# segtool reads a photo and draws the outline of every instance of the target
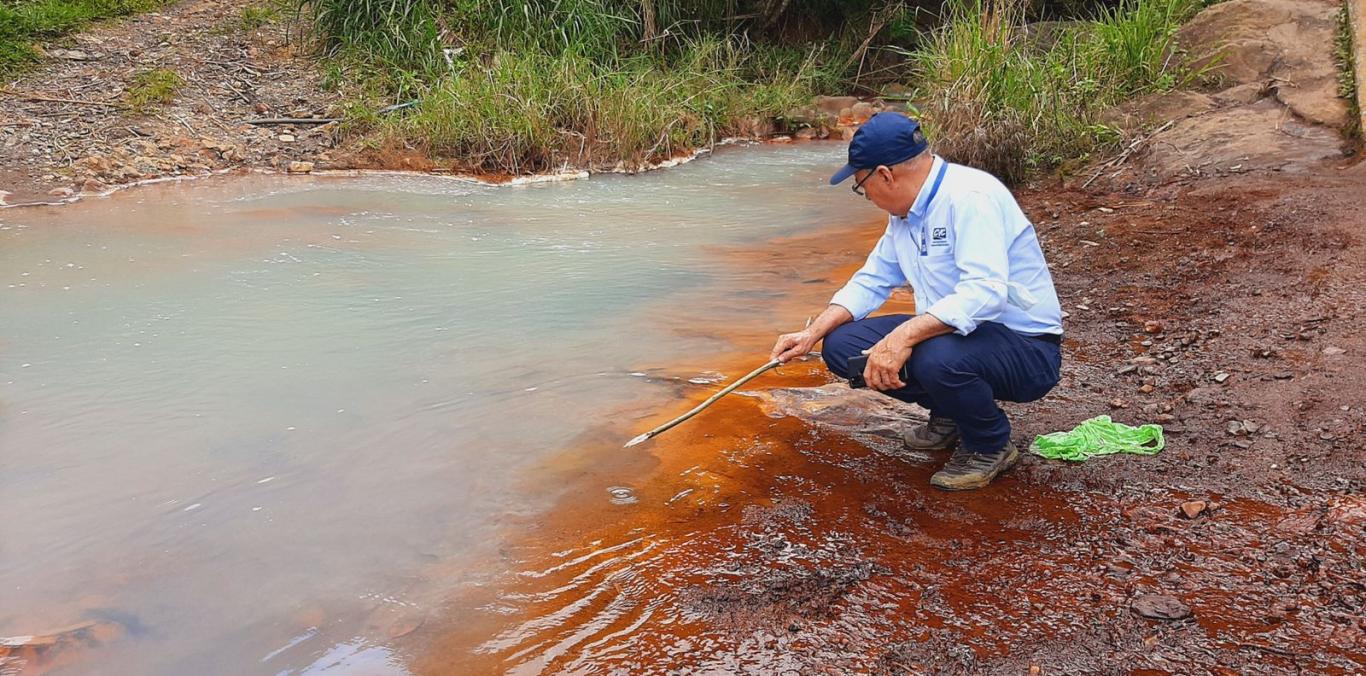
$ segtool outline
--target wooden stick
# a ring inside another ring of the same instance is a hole
[[[729,385],[686,413],[670,421],[634,438],[625,444],[624,448],[632,447],[658,435],[689,419],[739,387],[767,371],[779,366],[783,363],[775,359],[752,371]]]
[[[99,106],[118,108],[126,107],[124,104],[95,101],[88,101],[65,98],[53,97],[49,97],[31,93],[18,92],[8,89],[0,88],[0,93],[31,101],[37,101],[67,103],[82,105]]]
[[[246,124],[257,125],[304,124],[327,124],[341,121],[341,118],[258,118],[246,120]]]

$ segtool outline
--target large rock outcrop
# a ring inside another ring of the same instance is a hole
[[[1215,83],[1202,91],[1180,90],[1140,98],[1116,109],[1109,120],[1125,126],[1166,126],[1152,136],[1132,168],[1141,182],[1158,183],[1180,177],[1257,170],[1296,171],[1322,161],[1342,158],[1345,145],[1341,132],[1349,123],[1348,103],[1337,95],[1337,68],[1332,54],[1338,4],[1329,0],[1229,0],[1207,8],[1178,32],[1178,42]]]

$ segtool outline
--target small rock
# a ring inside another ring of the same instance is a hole
[[[98,58],[91,54],[78,50],[64,49],[50,49],[45,53],[54,58],[76,61],[86,61]]]
[[[771,138],[768,140],[772,143],[783,144],[789,143],[793,140],[790,136],[784,135],[779,135]]]
[[[288,172],[303,174],[310,173],[314,167],[314,163],[307,161],[291,161],[288,166]]]
[[[1241,421],[1235,420],[1227,422],[1226,430],[1229,435],[1239,436],[1247,433]]]
[[[288,143],[296,140],[295,136],[291,134],[280,134],[277,138],[279,141]]]
[[[1205,501],[1199,500],[1194,500],[1185,502],[1180,505],[1180,512],[1186,519],[1194,519],[1206,511],[1208,505]]]
[[[1167,413],[1158,414],[1154,417],[1154,421],[1160,424],[1164,424],[1174,422],[1176,419],[1174,415]]]
[[[1160,594],[1144,594],[1134,599],[1131,607],[1132,611],[1141,616],[1150,619],[1177,620],[1190,617],[1192,613],[1189,607],[1179,599],[1172,596]]]
[[[71,196],[75,191],[69,187],[59,187],[48,191],[48,195],[55,197],[66,197]]]
[[[1129,364],[1122,367],[1117,371],[1117,375],[1125,375],[1134,372],[1138,370],[1138,364]]]
[[[1139,388],[1139,392],[1146,394],[1152,393],[1155,389],[1154,385],[1148,384],[1144,384]]]
[[[1337,355],[1345,353],[1346,350],[1343,348],[1335,346],[1327,346],[1322,350],[1323,354],[1328,355]]]
[[[1109,406],[1114,409],[1119,409],[1126,408],[1129,406],[1128,402],[1122,399],[1116,398],[1109,401]]]
[[[873,105],[867,102],[859,102],[850,107],[851,113],[854,118],[858,120],[865,120],[871,117],[875,111]]]
[[[1229,376],[1230,377],[1228,373],[1221,372],[1214,375],[1213,378],[1214,381],[1221,384],[1228,380]]]
[[[95,179],[86,179],[82,185],[82,192],[87,193],[101,193],[106,190],[106,185],[100,181]]]
[[[1154,320],[1149,320],[1144,322],[1144,332],[1151,334],[1156,334],[1164,332],[1164,327],[1161,322]]]
[[[264,114],[269,112],[270,108],[265,104],[261,102],[254,103],[253,110],[258,114]]]

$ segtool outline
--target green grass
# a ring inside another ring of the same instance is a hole
[[[1037,168],[1050,168],[1113,146],[1123,138],[1123,131],[1099,123],[1100,112],[1125,100],[1187,84],[1200,74],[1187,68],[1174,40],[1175,30],[1201,7],[1201,0],[1124,0],[1117,7],[1100,11],[1093,19],[1068,28],[1048,45],[1027,45],[1023,34],[1024,3],[1007,0],[951,0],[946,7],[946,22],[928,36],[919,49],[907,53],[915,65],[929,133],[943,154],[988,170],[1010,182],[1020,181]]]
[[[1351,18],[1345,1],[1339,11],[1337,29],[1334,42],[1334,55],[1339,67],[1338,84],[1338,95],[1346,100],[1350,112],[1348,127],[1343,131],[1349,138],[1360,138],[1363,131],[1360,127],[1360,105],[1357,88],[1356,69],[1360,65],[1355,63]]]
[[[325,56],[346,58],[377,73],[393,73],[392,83],[402,83],[430,79],[441,64],[437,6],[437,0],[302,0],[296,5],[298,17],[305,19]],[[411,87],[397,86],[400,91]]]
[[[1118,145],[1125,132],[1099,123],[1101,111],[1129,98],[1180,86],[1194,77],[1173,41],[1176,28],[1208,0],[1077,0],[1071,4],[1092,12],[1086,19],[1055,30],[1048,40],[1027,41],[1023,29],[1030,0],[947,0],[932,31],[919,29],[929,17],[917,5],[854,0],[298,0],[299,12],[326,58],[325,80],[348,95],[352,112],[416,97],[420,105],[392,119],[358,113],[348,128],[379,143],[457,160],[473,170],[522,173],[577,167],[637,166],[753,128],[755,118],[780,120],[816,93],[870,92],[889,80],[916,83],[916,99],[942,152],[1011,180]],[[869,26],[883,26],[863,51]]]
[[[168,69],[157,69],[139,73],[133,77],[132,85],[125,94],[125,101],[134,111],[145,112],[154,106],[171,102],[185,82],[176,72]]]
[[[284,3],[275,1],[244,6],[240,9],[237,21],[237,28],[243,31],[250,32],[259,29],[280,19],[283,15]]]
[[[0,0],[0,79],[7,79],[37,62],[39,56],[32,46],[38,41],[55,39],[81,29],[98,20],[151,10],[164,4],[166,0]]]
[[[799,105],[809,97],[809,83],[800,71],[762,81],[745,79],[745,47],[740,41],[709,38],[693,41],[669,64],[642,55],[605,66],[571,50],[554,56],[534,51],[501,51],[486,64],[469,66],[431,91],[414,114],[377,123],[376,139],[422,148],[434,155],[459,158],[468,169],[518,174],[551,171],[564,166],[610,168],[620,161],[629,169],[699,147]]]

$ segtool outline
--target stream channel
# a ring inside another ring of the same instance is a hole
[[[495,566],[505,518],[524,520],[562,497],[525,478],[628,402],[672,401],[671,389],[637,369],[728,349],[724,327],[706,325],[712,310],[765,301],[745,292],[761,280],[713,259],[712,246],[760,246],[769,239],[877,220],[873,207],[824,182],[843,157],[842,143],[726,149],[681,167],[642,175],[500,187],[422,176],[309,177],[247,176],[148,186],[67,206],[0,210],[0,630],[0,636],[29,635],[90,621],[109,629],[51,669],[61,673],[183,674],[404,673],[410,667],[385,644],[406,629],[374,621],[380,610],[429,609],[442,598],[408,595],[414,575]],[[695,328],[683,336],[648,319],[673,301],[675,321]],[[461,579],[417,587],[436,591],[460,586]]]

